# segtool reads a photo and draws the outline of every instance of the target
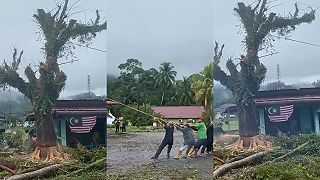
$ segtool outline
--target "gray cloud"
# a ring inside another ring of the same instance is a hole
[[[172,62],[178,74],[178,78],[196,73],[202,70],[205,65],[212,59],[213,29],[213,2],[209,0],[196,1],[190,0],[178,0],[174,1],[168,0],[159,1],[141,0],[119,0],[115,1],[108,1],[108,23],[109,21],[107,42],[108,53],[107,58],[108,74],[119,74],[117,67],[120,63],[124,63],[126,59],[133,58],[139,59],[143,64],[144,68],[157,67],[164,61]]]

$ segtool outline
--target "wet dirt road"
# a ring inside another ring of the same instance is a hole
[[[204,155],[203,157],[182,159],[178,160],[173,159],[175,154],[183,142],[182,133],[178,132],[175,132],[174,137],[174,143],[173,147],[171,151],[171,156],[168,160],[166,156],[167,147],[164,148],[158,160],[154,160],[150,159],[154,154],[164,135],[164,132],[145,132],[141,133],[134,133],[123,135],[115,135],[109,134],[107,138],[107,169],[108,173],[125,174],[139,171],[145,168],[150,168],[155,170],[165,168],[169,169],[172,168],[180,168],[191,169],[196,171],[203,177],[200,179],[212,179],[212,155]]]

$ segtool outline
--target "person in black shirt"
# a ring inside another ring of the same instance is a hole
[[[201,152],[202,153],[204,153],[206,148],[206,152],[209,153],[213,151],[213,123],[211,122],[207,127],[207,138],[205,146],[202,147]]]
[[[167,155],[168,159],[170,156],[170,152],[172,148],[173,144],[173,139],[174,127],[172,123],[169,123],[159,119],[159,121],[164,128],[166,132],[165,133],[164,139],[162,141],[155,154],[151,159],[158,159],[158,158],[162,151],[164,147],[168,145]]]
[[[115,125],[116,130],[115,133],[119,133],[120,121],[118,120],[116,120]]]

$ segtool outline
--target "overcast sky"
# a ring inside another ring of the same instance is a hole
[[[178,74],[176,78],[180,79],[185,76],[200,72],[212,59],[213,37],[213,0],[207,0],[196,1],[192,0],[163,0],[159,1],[151,0],[108,0],[107,4],[108,16],[107,52],[107,59],[108,73],[115,75],[119,74],[117,66],[130,58],[135,58],[143,63],[143,67],[147,69],[151,67],[158,68],[163,61],[171,62]]]
[[[276,66],[280,64],[280,70],[281,80],[288,83],[305,82],[312,82],[320,78],[320,73],[319,69],[320,65],[319,53],[320,47],[311,46],[289,41],[279,39],[274,43],[275,50],[280,53],[265,58],[261,58],[261,60],[268,68],[267,76],[265,83],[271,82],[277,79]],[[239,25],[239,19],[232,10],[237,4],[238,0],[219,1],[215,0],[214,11],[213,9],[214,17],[214,29],[213,34],[214,38],[220,42],[225,44],[224,59],[228,59],[230,57],[237,57],[244,52],[241,46],[241,42],[244,38],[242,34],[238,34],[239,30],[242,32],[244,31],[235,25]],[[291,34],[291,38],[294,39],[320,45],[320,18],[319,9],[316,12],[316,20],[309,24],[303,24],[297,27],[296,31]],[[294,12],[294,3],[298,1],[290,0],[274,0],[269,2],[271,2],[271,6],[276,5],[280,5],[272,8],[272,11],[284,15],[288,15],[289,12]],[[302,2],[313,6],[315,10],[320,4],[318,0],[305,0]],[[300,15],[304,12],[308,10],[306,4],[298,3],[300,10]],[[269,53],[262,51],[259,55],[264,55]],[[249,3],[254,2],[253,0],[243,1]],[[225,61],[222,61],[221,66],[225,66]]]
[[[13,47],[15,46],[20,50],[24,50],[23,60],[21,68],[22,72],[27,64],[36,65],[39,61],[43,61],[43,56],[40,49],[43,45],[43,41],[37,41],[39,36],[37,33],[39,30],[38,25],[34,22],[33,15],[37,9],[42,8],[46,10],[52,10],[55,6],[55,0],[30,0],[22,2],[19,0],[11,0],[9,1],[4,1],[1,6],[0,17],[1,26],[0,31],[1,36],[0,51],[0,57],[1,61],[4,59],[11,60]],[[105,94],[106,74],[106,53],[92,50],[82,47],[76,47],[75,54],[79,61],[72,64],[61,65],[61,68],[68,76],[67,84],[63,93],[62,94],[62,98],[71,94],[87,91],[87,76],[91,75],[91,86],[94,92],[103,95]],[[88,21],[91,19],[95,19],[95,10],[97,9],[101,10],[101,17],[105,22],[107,19],[106,13],[107,3],[105,0],[82,0],[75,5],[73,18],[83,21]],[[107,32],[105,31],[97,35],[97,38],[93,40],[93,44],[91,46],[102,50],[106,50],[106,40]],[[75,0],[70,0],[70,5],[77,1]],[[59,62],[66,62],[66,59],[60,59]],[[57,0],[58,2],[62,2],[62,0]]]

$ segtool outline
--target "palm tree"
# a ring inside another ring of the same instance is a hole
[[[188,79],[185,77],[183,77],[183,80],[179,81],[177,81],[177,93],[180,106],[181,105],[189,105],[194,103],[194,93],[191,88],[191,84],[190,79]]]
[[[174,66],[170,65],[172,64],[168,62],[163,62],[160,67],[159,69],[159,73],[157,74],[155,78],[156,80],[156,86],[160,88],[162,92],[161,103],[162,106],[163,104],[165,92],[167,90],[172,86],[173,86],[175,82],[175,78],[177,73],[178,72],[174,71],[173,72]]]
[[[203,71],[199,74],[196,74],[192,76],[192,82],[193,82],[191,86],[195,94],[195,98],[196,104],[201,105],[203,105],[206,113],[207,114],[212,118],[213,100],[213,64],[211,63],[205,67]]]

